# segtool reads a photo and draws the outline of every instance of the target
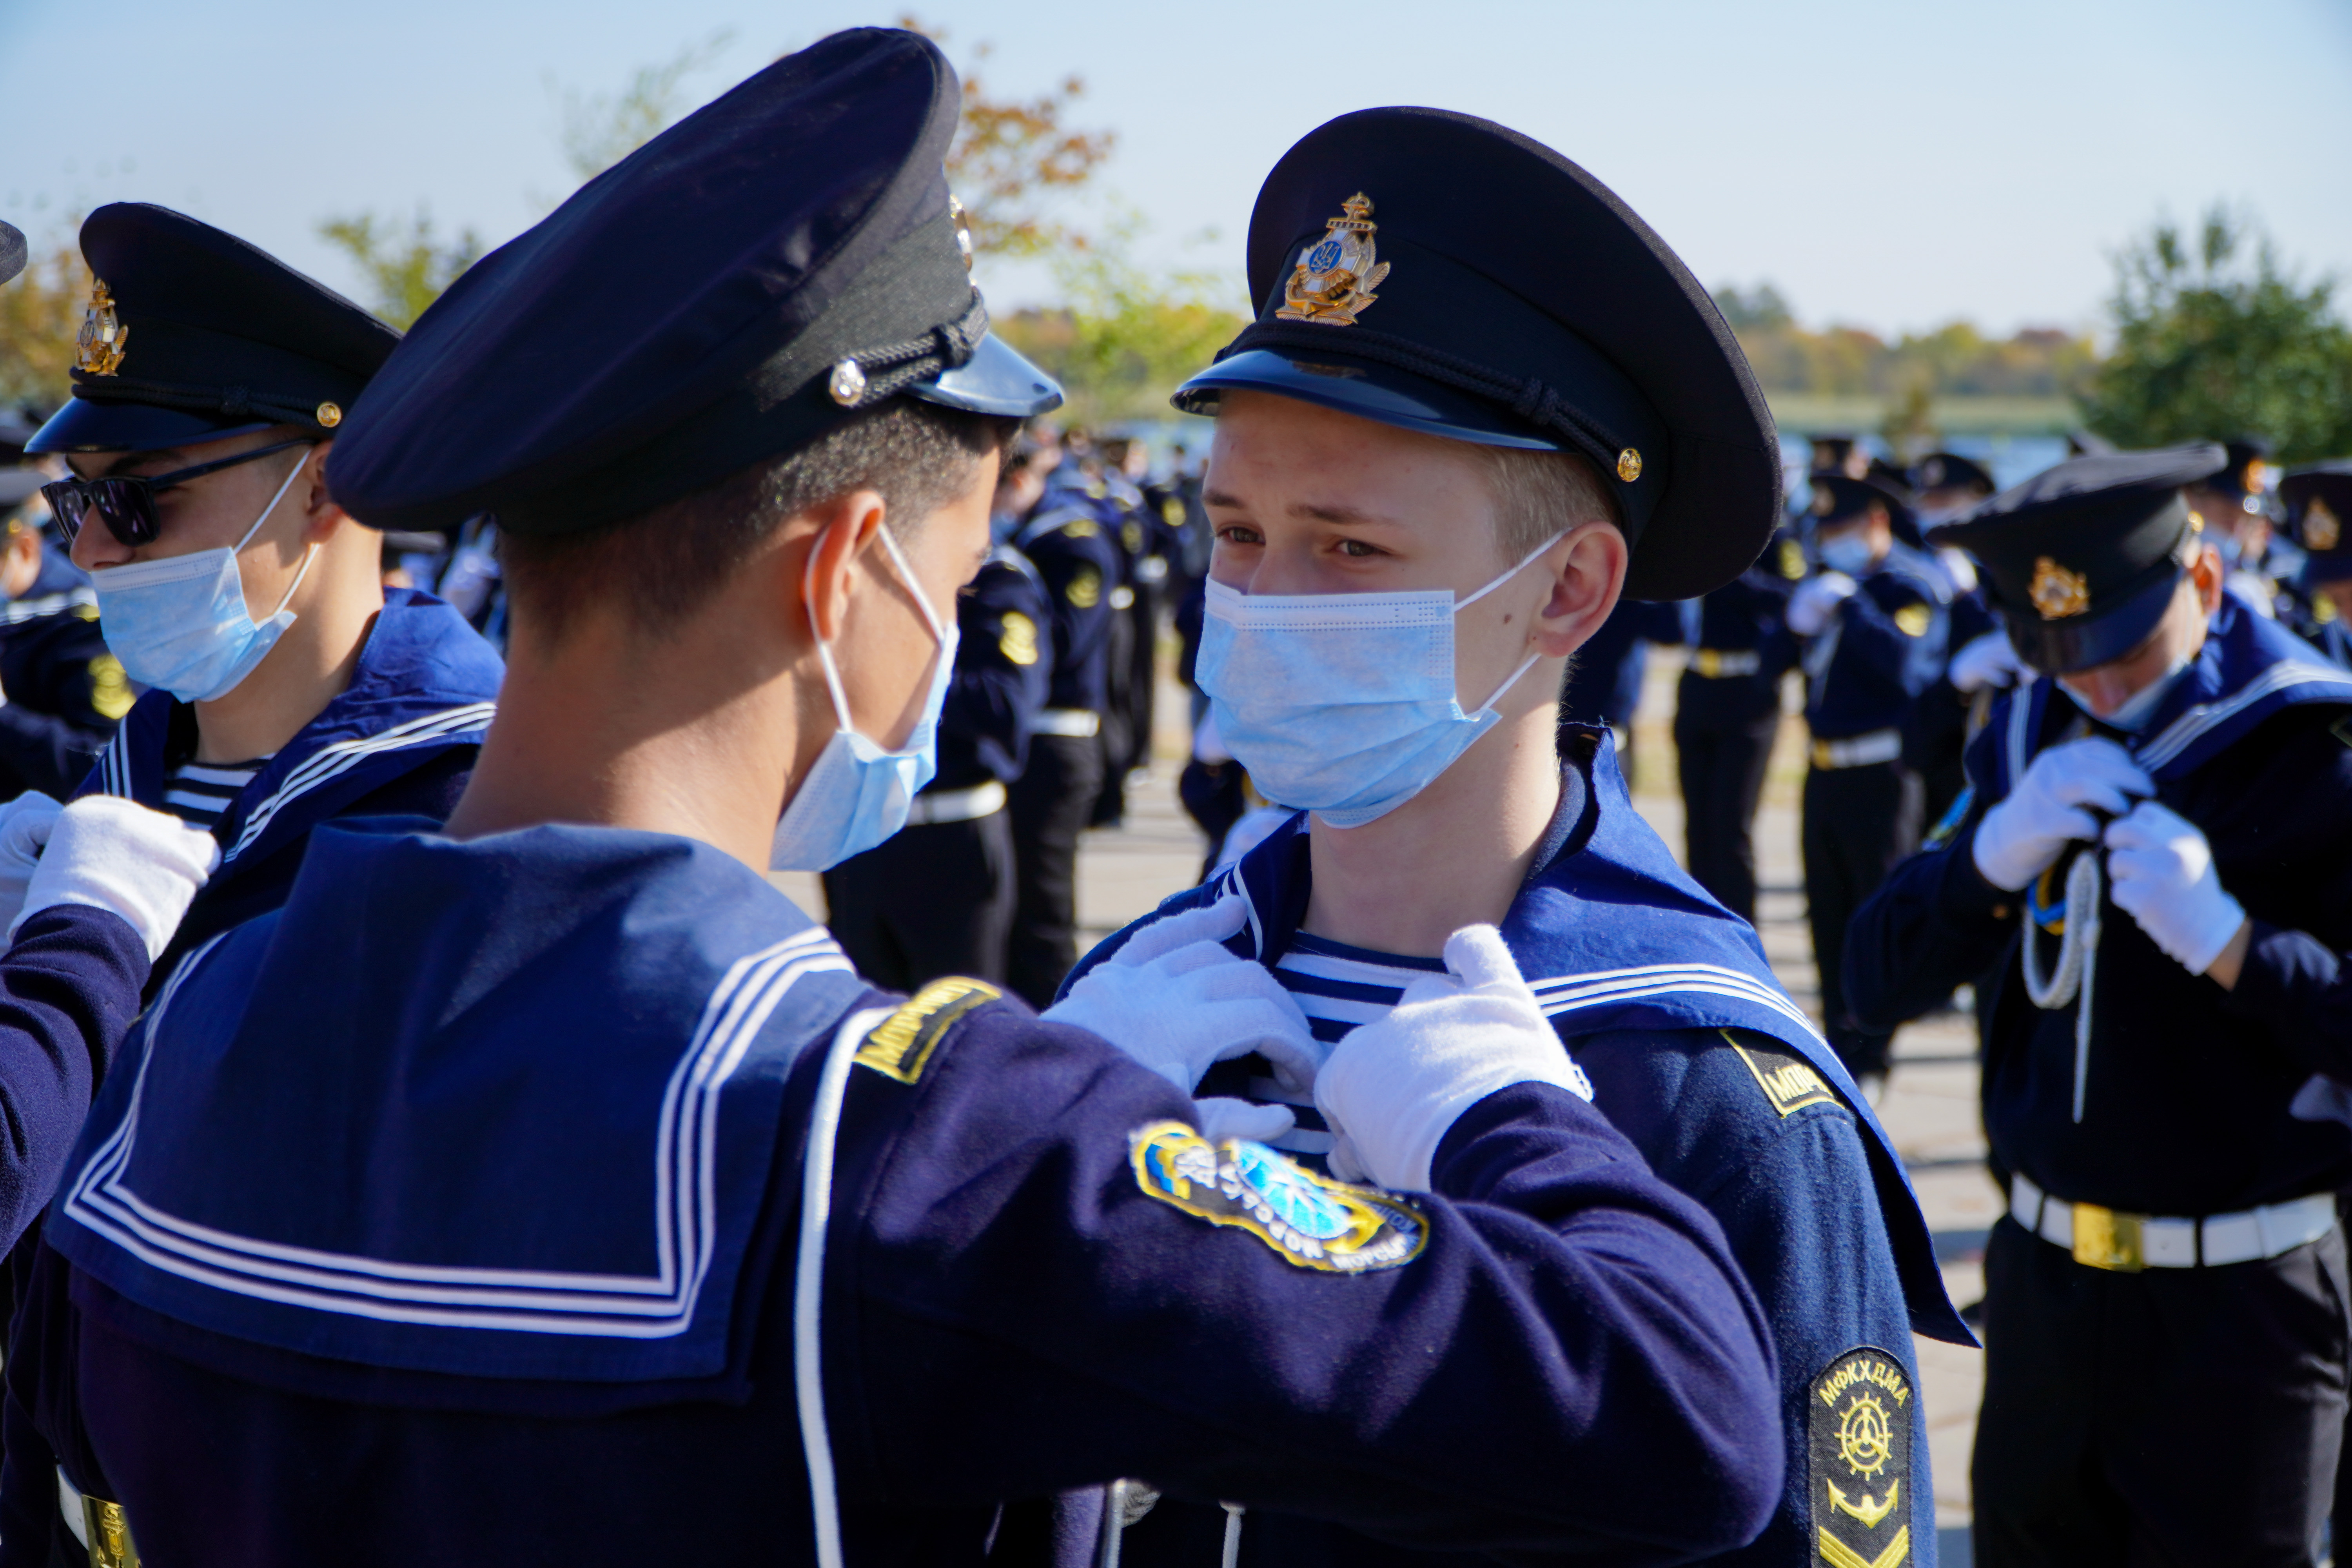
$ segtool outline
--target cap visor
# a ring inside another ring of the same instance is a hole
[[[73,396],[34,436],[24,449],[28,453],[140,452],[189,445],[272,427],[270,421],[228,421],[184,411],[141,404],[101,403]]]
[[[2012,645],[2024,661],[2044,674],[2054,676],[2075,673],[2119,658],[2134,650],[2153,633],[2168,609],[2183,574],[2176,567],[2098,615],[2044,622],[2032,610],[2003,607]]]
[[[983,338],[968,363],[940,374],[935,381],[908,386],[906,395],[938,404],[988,416],[1024,418],[1048,412],[1064,402],[1062,388],[1049,375],[992,333]]]
[[[1543,437],[1463,394],[1395,367],[1354,359],[1342,353],[1298,357],[1266,348],[1238,353],[1189,379],[1171,399],[1175,407],[1190,414],[1214,415],[1222,394],[1233,390],[1265,392],[1351,414],[1386,425],[1476,444],[1540,450],[1560,450],[1560,443]]]

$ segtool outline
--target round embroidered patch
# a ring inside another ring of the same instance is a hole
[[[1427,1241],[1427,1223],[1410,1204],[1377,1190],[1338,1182],[1307,1170],[1265,1145],[1236,1139],[1213,1146],[1188,1124],[1173,1121],[1148,1124],[1130,1134],[1131,1164],[1143,1193],[1194,1216],[1249,1231],[1294,1266],[1351,1274],[1401,1266],[1417,1257]]]

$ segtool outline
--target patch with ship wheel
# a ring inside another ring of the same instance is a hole
[[[1900,1568],[1911,1552],[1913,1387],[1908,1373],[1895,1356],[1866,1345],[1841,1354],[1814,1380],[1808,1401],[1811,1473],[1809,1508],[1820,1561],[1835,1568]]]

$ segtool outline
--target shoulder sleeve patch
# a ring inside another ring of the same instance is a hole
[[[1065,595],[1069,605],[1080,609],[1092,609],[1101,598],[1102,574],[1096,566],[1087,563],[1073,575],[1065,591]]]
[[[114,655],[107,652],[91,660],[88,668],[91,689],[90,706],[102,719],[119,721],[136,701],[136,695],[131,689],[124,668]]]
[[[1390,1194],[1319,1176],[1263,1144],[1235,1139],[1213,1146],[1183,1121],[1150,1122],[1129,1134],[1131,1163],[1139,1186],[1149,1196],[1214,1225],[1246,1230],[1295,1267],[1349,1275],[1399,1267],[1421,1255],[1429,1229],[1418,1209]]]
[[[1932,625],[1933,614],[1931,607],[1926,604],[1914,602],[1902,606],[1895,611],[1892,617],[1895,625],[1905,635],[1915,638],[1925,635]]]
[[[1841,1354],[1813,1381],[1809,1396],[1810,1513],[1821,1561],[1836,1568],[1898,1568],[1910,1554],[1909,1514],[1916,1500],[1903,1495],[1911,1489],[1912,1384],[1901,1362],[1880,1349],[1864,1346]]]
[[[1764,1047],[1744,1045],[1727,1030],[1718,1030],[1747,1068],[1777,1113],[1783,1119],[1812,1105],[1839,1103],[1837,1095],[1812,1066],[1793,1054]]]
[[[1013,664],[1024,667],[1034,664],[1039,657],[1036,624],[1027,616],[1016,611],[1004,612],[1000,623],[999,650]]]
[[[1794,539],[1783,539],[1776,554],[1780,574],[1784,579],[1793,582],[1801,580],[1806,574],[1807,566],[1801,545]]]
[[[909,1085],[917,1082],[941,1037],[953,1024],[973,1009],[1003,995],[997,987],[974,979],[950,976],[929,984],[869,1032],[852,1058],[858,1063]]]

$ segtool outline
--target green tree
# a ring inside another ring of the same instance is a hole
[[[2129,448],[2253,433],[2273,440],[2280,460],[2290,463],[2352,452],[2352,334],[2334,308],[2332,279],[2304,285],[2282,266],[2272,243],[2250,220],[2216,205],[2192,237],[2164,222],[2116,257],[2116,289],[2109,303],[2116,342],[2080,401],[2087,427]]]
[[[26,269],[13,282],[0,286],[0,404],[29,403],[45,411],[58,406],[70,395],[69,371],[76,358],[76,337],[91,293],[91,278],[68,226],[57,237],[33,243]]]
[[[318,225],[319,235],[352,256],[374,295],[370,306],[382,320],[401,330],[406,330],[437,297],[483,254],[483,245],[475,231],[467,228],[446,242],[438,237],[428,212],[421,206],[412,220],[403,220],[363,214],[326,220]]]
[[[688,46],[667,62],[639,68],[618,93],[586,93],[562,89],[561,143],[568,164],[583,184],[625,158],[668,127],[686,109],[686,79],[713,64],[733,41],[732,29],[721,29],[699,43]]]
[[[1068,397],[1065,416],[1084,425],[1167,416],[1166,398],[1181,381],[1204,364],[1245,325],[1244,317],[1219,301],[1233,292],[1227,281],[1213,272],[1195,270],[1158,271],[1138,260],[1145,226],[1132,212],[1121,214],[1095,243],[1060,249],[1052,258],[1053,274],[1064,304],[1055,310],[1022,311],[997,322],[995,330],[1061,381]]]
[[[962,103],[958,131],[945,163],[950,186],[966,209],[976,250],[1012,256],[1034,256],[1088,243],[1087,237],[1053,216],[1057,205],[1089,184],[1117,145],[1115,132],[1076,129],[1066,122],[1085,89],[1083,78],[1069,74],[1056,88],[1027,100],[992,96],[980,68],[993,48],[982,41],[960,70]],[[945,46],[946,32],[908,13],[897,24]]]

